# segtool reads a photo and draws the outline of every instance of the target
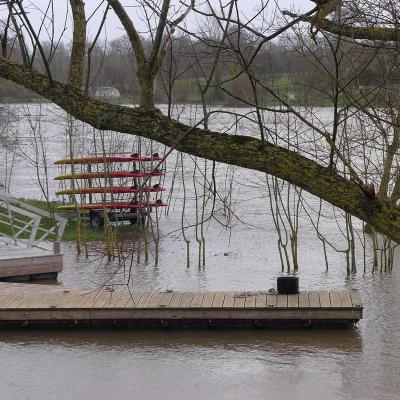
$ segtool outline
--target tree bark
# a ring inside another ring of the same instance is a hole
[[[82,0],[70,0],[71,9],[72,11],[74,24],[73,37],[70,66],[68,81],[69,84],[74,86],[80,89],[82,82],[84,58],[85,57],[86,31],[85,5]]]
[[[154,79],[148,72],[144,73],[139,69],[138,74],[140,86],[140,106],[147,110],[155,110],[154,97]]]
[[[142,107],[132,108],[114,105],[89,97],[77,87],[49,80],[46,76],[0,57],[0,76],[32,90],[53,102],[78,119],[89,124],[98,129],[116,131],[148,138],[192,155],[267,173],[287,181],[361,219],[372,225],[376,229],[400,244],[400,209],[388,199],[368,198],[359,184],[348,180],[300,154],[255,138],[229,134],[191,127],[164,116],[159,110],[147,110]]]

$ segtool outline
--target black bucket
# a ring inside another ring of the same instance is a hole
[[[290,276],[291,277],[278,277],[277,280],[277,290],[279,294],[298,294],[299,292],[299,278]]]

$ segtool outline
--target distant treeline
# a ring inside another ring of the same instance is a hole
[[[234,42],[237,48],[223,48],[215,68],[214,64],[218,41],[210,39],[194,41],[188,37],[175,37],[167,51],[161,72],[157,75],[155,91],[156,103],[176,102],[183,103],[199,102],[201,98],[199,87],[204,87],[211,70],[215,69],[206,98],[209,103],[230,106],[252,104],[254,97],[254,90],[247,74],[240,74],[241,68],[239,53],[244,57],[249,56],[257,44],[243,37]],[[334,77],[335,60],[329,52],[329,47],[323,42],[315,43],[311,41],[306,45],[302,42],[286,39],[275,42],[267,42],[252,62],[252,69],[259,82],[299,105],[329,105],[329,94]],[[86,63],[86,68],[91,74],[82,82],[83,87],[116,87],[121,94],[120,102],[134,102],[139,96],[139,87],[135,57],[127,37],[123,36],[112,41],[94,44]],[[373,55],[367,63],[357,68],[350,62],[341,61],[340,69],[349,69],[346,73],[349,80],[353,79],[353,85],[364,86],[374,86],[382,83],[383,78],[381,57]],[[62,42],[55,47],[48,43],[43,47],[48,56],[50,69],[54,79],[62,82],[66,81],[69,67],[70,51],[69,46]],[[35,101],[39,97],[32,92],[8,81],[0,80],[0,101],[7,102]],[[268,91],[260,90],[260,100],[267,105],[277,101]],[[19,51],[16,47],[11,54],[14,61],[21,61]],[[37,56],[33,66],[39,70],[44,70],[43,64]],[[390,75],[390,82],[395,82],[400,76],[397,71]],[[351,44],[349,44],[349,54],[351,54]]]

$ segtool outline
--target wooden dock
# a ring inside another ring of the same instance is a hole
[[[0,280],[13,281],[13,282],[46,279],[56,279],[58,273],[62,271],[63,267],[63,255],[36,248],[25,248],[20,246],[8,245],[0,245]]]
[[[25,326],[39,324],[77,326],[95,326],[107,325],[141,327],[166,327],[170,326],[189,327],[210,327],[219,326],[242,327],[295,326],[332,325],[351,325],[361,319],[363,307],[359,293],[354,290],[306,292],[294,295],[283,295],[258,291],[250,292],[152,292],[130,293],[101,289],[92,290],[84,289],[68,289],[60,285],[21,284],[0,282],[0,325]]]

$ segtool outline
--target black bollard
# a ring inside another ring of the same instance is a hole
[[[277,280],[277,290],[279,294],[298,294],[299,292],[299,277],[290,276],[288,277],[278,277]]]

